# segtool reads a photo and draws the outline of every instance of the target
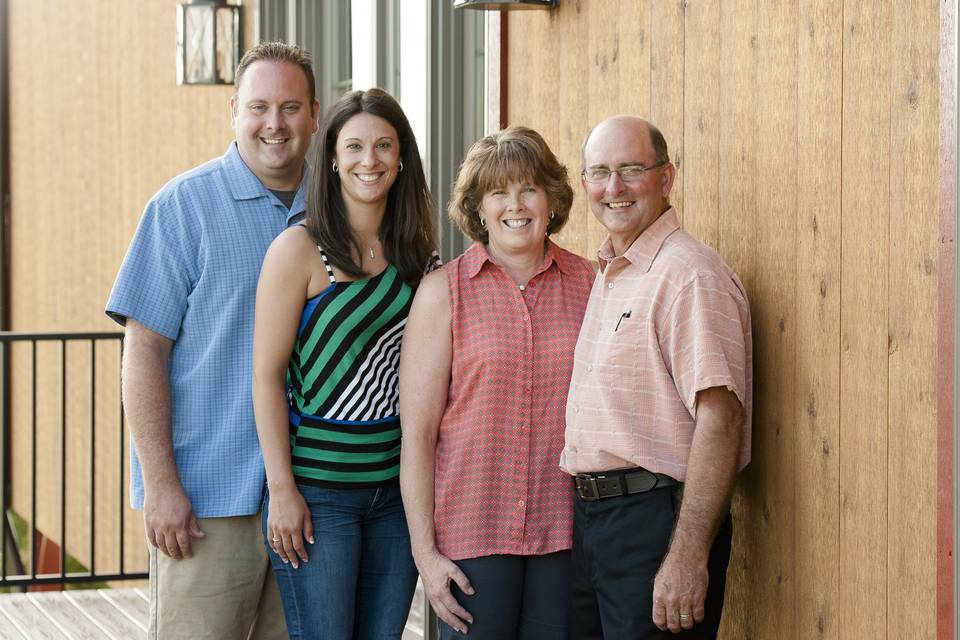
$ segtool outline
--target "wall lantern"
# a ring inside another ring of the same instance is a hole
[[[192,2],[177,4],[177,84],[232,84],[234,80],[234,71],[239,60],[241,32],[241,7],[222,0],[193,0]]]
[[[560,0],[455,0],[454,5],[454,9],[502,10],[552,9],[558,6]]]

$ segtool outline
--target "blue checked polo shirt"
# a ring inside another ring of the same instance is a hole
[[[252,515],[259,510],[266,480],[255,426],[251,388],[251,367],[256,285],[265,252],[277,234],[304,215],[306,178],[301,183],[290,212],[243,163],[234,141],[225,154],[173,179],[148,203],[115,282],[105,312],[122,325],[127,316],[173,341],[169,369],[172,404],[172,439],[179,476],[198,518]],[[139,463],[133,450],[131,454],[131,499],[134,508],[143,509],[144,487]]]

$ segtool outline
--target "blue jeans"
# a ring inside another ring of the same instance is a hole
[[[312,515],[315,544],[306,546],[310,562],[299,564],[298,570],[282,562],[265,541],[279,588],[290,639],[357,640],[400,639],[407,619],[417,579],[417,572],[411,555],[409,537],[398,486],[366,489],[331,489],[306,485],[297,485]],[[267,495],[262,513],[262,526],[265,539],[269,500]]]

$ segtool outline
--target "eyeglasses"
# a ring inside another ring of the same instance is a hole
[[[623,182],[633,182],[641,180],[647,171],[658,168],[666,164],[669,161],[662,161],[649,167],[641,165],[626,165],[614,170],[604,167],[593,167],[586,169],[581,172],[582,177],[587,181],[593,183],[606,183],[612,173],[617,173]]]

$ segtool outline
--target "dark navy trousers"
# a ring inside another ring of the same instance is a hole
[[[715,639],[720,625],[732,535],[732,522],[729,514],[722,524],[712,547],[708,563],[709,580],[704,621],[681,633],[661,632],[652,622],[652,602],[654,578],[667,551],[679,508],[676,487],[667,487],[649,492],[585,502],[577,495],[574,499],[574,534],[571,571],[570,636],[571,640],[650,640],[664,638],[708,640]]]

